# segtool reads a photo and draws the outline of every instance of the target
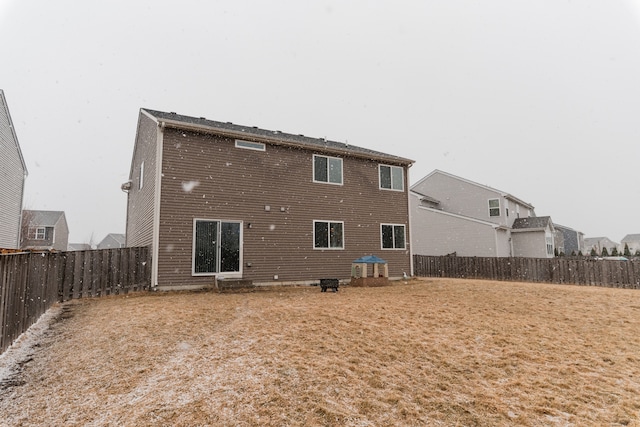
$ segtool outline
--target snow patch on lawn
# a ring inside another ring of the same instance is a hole
[[[20,373],[22,366],[31,360],[36,348],[53,322],[60,314],[63,306],[55,305],[48,310],[26,331],[19,336],[5,352],[0,355],[0,390],[10,385],[15,381],[15,377]]]

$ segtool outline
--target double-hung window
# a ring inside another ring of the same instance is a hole
[[[488,203],[489,205],[489,216],[492,217],[500,216],[500,203],[499,199],[489,199]]]
[[[394,166],[383,165],[379,165],[379,185],[381,189],[387,189],[399,191],[404,191],[404,170],[402,167]]]
[[[241,255],[242,229],[240,221],[230,221],[195,219],[194,222],[194,227],[192,271],[192,275],[214,275],[220,273],[241,273]]]
[[[406,249],[405,225],[399,224],[381,224],[381,240],[383,249]]]
[[[343,163],[341,158],[317,155],[313,155],[313,178],[314,182],[320,182],[341,185],[343,184]]]
[[[316,220],[314,223],[314,249],[344,249],[344,222],[328,221]]]
[[[38,240],[44,240],[46,237],[46,228],[44,227],[37,227],[35,230],[35,239]]]

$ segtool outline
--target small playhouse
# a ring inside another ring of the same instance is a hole
[[[388,266],[386,261],[374,255],[368,255],[355,260],[352,262],[350,286],[383,286],[389,284],[388,273]]]

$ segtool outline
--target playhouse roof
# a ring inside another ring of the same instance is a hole
[[[384,260],[374,255],[368,255],[357,259],[353,261],[353,263],[357,263],[376,264],[384,264],[388,263]]]

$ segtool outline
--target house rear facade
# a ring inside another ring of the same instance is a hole
[[[391,278],[411,272],[409,232],[408,173],[412,160],[342,143],[141,108],[129,180],[122,188],[128,193],[126,246],[151,246],[153,255],[152,282],[158,289],[184,289],[210,286],[220,280],[241,280],[256,284],[317,283],[320,278],[349,279],[352,261],[364,255],[375,255],[387,261]]]
[[[21,221],[25,181],[27,174],[27,169],[10,115],[4,92],[0,89],[0,211],[0,248],[13,249],[18,249],[20,245]]]
[[[440,170],[435,170],[411,186],[410,198],[412,231],[411,238],[412,249],[415,254],[437,256],[455,254],[459,256],[502,257],[520,256],[525,257],[554,257],[554,233],[553,224],[548,216],[542,221],[529,220],[536,216],[534,206],[510,194]]]

